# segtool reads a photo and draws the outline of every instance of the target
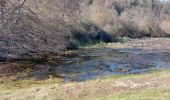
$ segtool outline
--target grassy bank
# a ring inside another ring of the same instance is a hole
[[[127,76],[119,78],[117,79],[119,80],[121,79],[126,80],[130,80],[138,78],[137,80],[145,81],[145,79],[150,78],[152,80],[153,76],[155,79],[155,81],[158,80],[156,81],[160,80],[160,82],[152,82],[150,83],[148,80],[148,84],[153,84],[151,86],[147,87],[147,86],[142,89],[135,89],[137,90],[132,89],[124,90],[123,92],[119,92],[116,94],[104,96],[92,98],[95,100],[169,100],[170,98],[170,86],[168,84],[170,83],[168,83],[170,79],[170,74],[168,73],[170,70],[164,71],[166,70],[161,70],[163,71],[153,71],[149,73],[145,74],[136,75],[132,76]],[[136,84],[136,86],[138,85],[140,84]],[[155,84],[156,86],[153,85]]]
[[[116,75],[103,79],[91,80],[86,82],[76,83],[68,83],[64,84],[55,79],[42,80],[40,81],[33,80],[18,82],[9,82],[5,83],[5,84],[1,83],[0,88],[0,97],[3,99],[15,100],[20,99],[31,100],[29,99],[40,100],[45,99],[54,100],[58,99],[67,100],[78,100],[83,99],[87,100],[91,99],[102,100],[108,99],[121,100],[119,99],[126,100],[141,100],[156,99],[160,100],[165,99],[170,99],[170,89],[169,85],[170,79],[170,70],[162,70],[160,71],[154,71],[147,73],[143,74],[131,75]]]
[[[124,93],[112,96],[108,96],[95,98],[95,100],[169,100],[170,98],[170,86],[164,85],[166,86],[162,86],[152,89],[148,89],[140,91],[131,91]]]

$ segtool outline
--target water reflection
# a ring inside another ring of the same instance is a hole
[[[55,68],[57,74],[61,74],[65,77],[65,81],[81,81],[89,79],[102,77],[107,75],[118,74],[138,73],[144,72],[153,69],[158,68],[162,68],[167,67],[165,68],[170,68],[170,62],[169,64],[170,58],[170,57],[164,54],[161,54],[149,53],[140,49],[118,49],[116,50],[108,48],[96,49],[92,48],[94,49],[79,50],[81,51],[76,52],[76,56],[72,56],[72,57],[68,59],[67,58],[68,62],[72,62],[72,64],[64,65],[60,65],[63,66],[59,70],[56,66],[56,70]]]
[[[64,78],[65,82],[74,81],[82,81],[95,78],[101,78],[105,76],[116,74],[140,73],[145,72],[149,70],[161,68],[170,68],[170,54],[166,53],[151,52],[145,51],[141,49],[121,49],[101,48],[94,48],[92,49],[87,49],[81,50],[68,54],[57,56],[54,55],[49,61],[42,64],[37,64],[32,67],[32,71],[29,72],[29,76],[32,77],[36,77],[40,79],[46,78],[50,75],[59,77]]]

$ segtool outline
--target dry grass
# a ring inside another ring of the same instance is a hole
[[[162,21],[162,23],[160,25],[160,26],[162,29],[163,30],[167,33],[170,34],[170,20],[166,20]]]
[[[85,82],[77,83],[58,84],[54,83],[51,81],[44,83],[34,86],[32,86],[28,88],[14,88],[16,89],[11,88],[7,89],[8,90],[1,88],[0,90],[1,98],[5,98],[9,100],[16,100],[20,99],[31,100],[54,100],[58,99],[67,100],[81,100],[81,99],[85,100],[102,99],[109,98],[107,99],[114,98],[118,98],[122,99],[131,98],[135,97],[134,100],[139,99],[141,98],[139,97],[151,98],[157,95],[158,98],[162,96],[169,96],[168,93],[168,84],[170,81],[170,77],[169,70],[164,70],[160,71],[155,71],[148,73],[136,75],[128,75],[126,76],[122,75],[120,76],[118,75],[106,78],[106,79],[93,80]],[[156,87],[159,87],[155,89],[152,89]],[[129,97],[128,94],[132,94]],[[159,91],[156,90],[161,90]],[[148,95],[146,94],[149,93]],[[156,94],[161,94],[159,95]],[[140,97],[137,96],[139,95]]]
[[[149,89],[141,91],[134,91],[128,92],[121,94],[113,96],[99,97],[95,98],[95,100],[107,100],[105,99],[110,100],[169,100],[170,98],[170,87],[167,85],[159,87],[156,88],[150,89]]]

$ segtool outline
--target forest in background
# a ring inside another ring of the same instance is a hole
[[[106,42],[111,42],[118,41],[118,37],[140,38],[143,37],[170,37],[170,1],[148,0],[0,0],[0,58],[15,58],[19,57],[23,55],[30,55],[33,53],[48,52],[60,52],[69,49],[77,49],[81,45],[93,43]]]

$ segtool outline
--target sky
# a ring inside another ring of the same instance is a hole
[[[165,2],[170,0],[160,0],[161,2],[165,1]]]

